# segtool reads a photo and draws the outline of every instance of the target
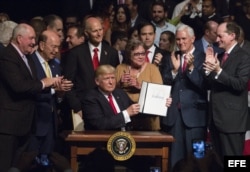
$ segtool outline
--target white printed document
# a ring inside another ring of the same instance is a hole
[[[149,114],[153,115],[166,116],[167,114],[166,99],[170,97],[171,87],[172,86],[159,84],[151,83],[150,83],[143,81],[140,93],[139,101],[140,107],[140,112],[142,113]]]

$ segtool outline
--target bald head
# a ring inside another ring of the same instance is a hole
[[[85,33],[90,43],[94,45],[94,46],[98,46],[99,44],[103,39],[103,27],[100,19],[95,17],[90,17],[85,20]]]
[[[51,30],[46,30],[41,33],[46,36],[47,36],[48,39],[60,39],[57,33]]]
[[[43,31],[38,40],[38,50],[41,56],[47,61],[48,61],[55,58],[55,57],[59,51],[60,43],[60,38],[56,32],[50,30],[47,30]]]
[[[215,43],[216,42],[217,36],[216,32],[219,24],[217,22],[213,21],[208,21],[204,26],[204,37],[208,43],[209,42],[211,44]]]
[[[214,21],[211,20],[207,22],[207,24],[209,28],[213,28],[216,27],[217,28],[218,27],[218,23]]]

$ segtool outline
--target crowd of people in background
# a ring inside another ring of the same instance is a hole
[[[170,156],[169,171],[222,171],[223,156],[243,155],[245,135],[250,126],[249,102],[248,98],[250,69],[250,0],[93,0],[84,0],[84,9],[59,16],[58,14],[49,14],[45,16],[34,16],[30,20],[19,23],[11,19],[7,13],[0,11],[0,163],[0,172],[29,171],[36,171],[35,164],[45,164],[52,160],[56,170],[70,172],[70,167],[66,158],[68,153],[63,141],[58,135],[65,130],[73,130],[72,113],[78,114],[84,121],[86,130],[116,130],[163,131],[173,135],[175,139],[170,148]],[[171,86],[171,96],[165,100],[169,111],[165,117],[140,113],[139,96],[143,81]],[[192,144],[194,139],[200,139],[211,143],[214,147],[205,158],[208,164],[199,166],[184,168],[190,164],[197,163],[192,154]],[[95,159],[86,159],[84,172],[93,170]],[[114,172],[114,162],[110,159],[109,170]],[[103,150],[96,150],[102,153],[109,158]]]

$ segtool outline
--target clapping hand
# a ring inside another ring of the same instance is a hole
[[[180,54],[177,54],[173,51],[171,54],[171,59],[173,66],[173,72],[176,73],[177,73],[180,66],[180,61],[181,63],[180,58]]]
[[[187,69],[192,70],[193,70],[194,66],[193,62],[194,64],[194,56],[190,53],[188,53],[187,55],[186,53],[185,60],[187,63]]]
[[[131,79],[130,72],[129,70],[125,71],[124,69],[124,72],[121,77],[121,82],[124,83],[128,83],[130,80]]]
[[[138,89],[141,89],[141,85],[138,81],[136,77],[131,77],[131,78],[128,84],[130,86],[132,86]]]
[[[161,59],[162,61],[163,55],[161,53],[157,53],[155,56],[154,60],[154,64],[158,66],[161,64]]]
[[[55,88],[60,86],[61,82],[62,82],[63,76],[59,76],[61,77],[55,77],[51,78],[47,77],[41,80],[44,84],[44,88],[45,87],[48,88],[46,87],[51,87]]]
[[[61,91],[70,91],[73,86],[73,85],[72,81],[66,79],[62,79],[60,84],[59,87],[56,88],[56,90]]]
[[[208,47],[206,51],[206,55],[205,62],[203,64],[203,68],[206,72],[207,73],[211,73],[213,71],[218,72],[220,69],[220,63],[218,59],[217,58],[217,52],[215,55],[212,47]]]

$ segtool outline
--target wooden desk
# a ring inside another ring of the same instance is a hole
[[[136,143],[136,149],[134,155],[145,156],[160,156],[162,165],[162,172],[167,172],[168,168],[168,163],[169,147],[170,143],[174,141],[174,137],[170,135],[163,132],[153,131],[146,132],[140,131],[129,131]],[[77,155],[86,155],[98,147],[104,147],[106,148],[108,140],[112,134],[113,134],[117,131],[81,131],[83,132],[66,131],[63,136],[65,141],[69,143],[71,151],[71,165],[73,172],[77,172],[78,166],[77,159]]]

